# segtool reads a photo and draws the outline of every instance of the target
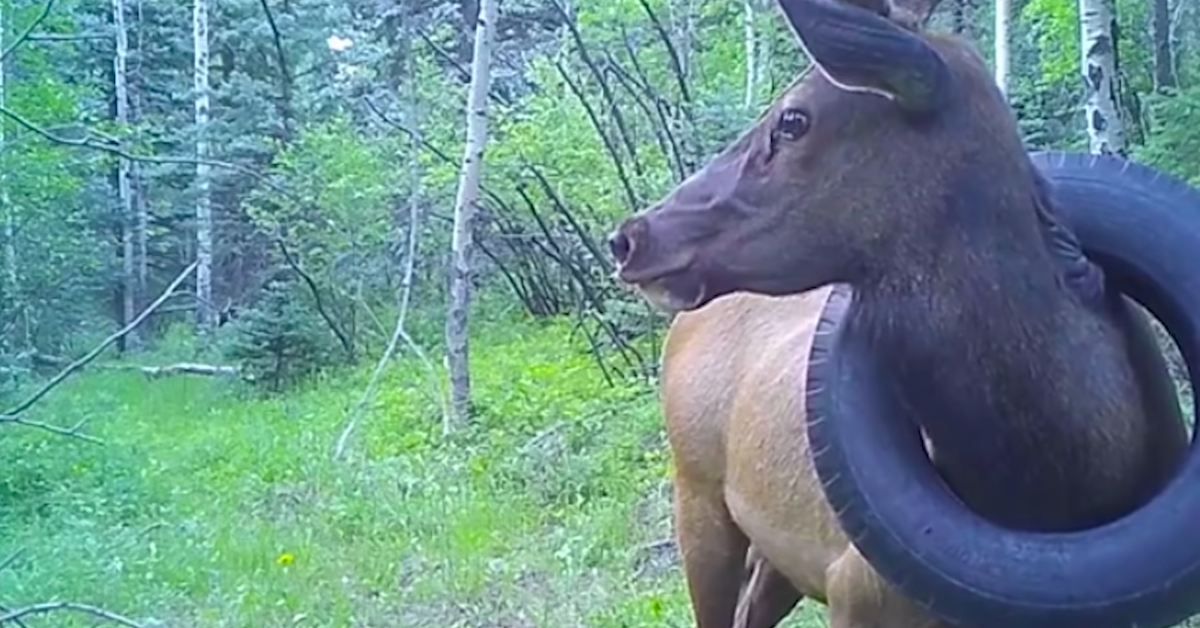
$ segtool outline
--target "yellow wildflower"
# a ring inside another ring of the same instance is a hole
[[[294,562],[295,558],[293,554],[289,552],[284,552],[279,555],[276,561],[278,565],[285,566],[289,565]]]

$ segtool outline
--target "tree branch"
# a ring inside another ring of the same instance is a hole
[[[292,115],[291,109],[292,93],[292,78],[282,42],[282,36],[267,0],[260,0],[260,4],[266,16],[270,28],[272,32],[281,79],[281,96],[280,111],[286,136],[290,139],[292,135],[291,121]]]
[[[283,195],[304,205],[309,205],[296,194],[271,181],[269,177],[250,168],[235,163],[209,159],[200,159],[192,157],[159,156],[143,155],[129,152],[116,145],[97,140],[94,136],[75,139],[62,137],[42,128],[4,106],[0,106],[0,114],[11,119],[20,126],[50,142],[66,146],[96,150],[114,155],[134,162],[160,164],[185,165],[204,165],[232,171],[251,177]]]
[[[47,0],[40,14],[17,38],[0,53],[0,62],[3,62],[8,57],[24,42],[29,38],[33,30],[39,26],[49,15],[56,0]]]
[[[327,310],[322,299],[320,289],[309,273],[301,266],[299,262],[291,253],[282,236],[277,236],[276,242],[288,266],[299,276],[309,289],[314,299],[315,308],[330,329],[335,335],[346,353],[348,359],[353,360],[355,356],[355,346],[353,340],[342,329],[340,324]]]
[[[0,572],[6,569],[14,563],[21,555],[24,551],[24,548],[18,548],[4,560],[0,562]]]
[[[46,33],[40,34],[32,34],[25,38],[27,42],[52,42],[75,41],[81,41],[109,39],[111,35],[95,33],[71,34]]]
[[[0,425],[7,423],[18,424],[34,427],[63,435],[78,437],[95,442],[102,442],[97,439],[79,433],[82,421],[74,427],[68,429],[24,419],[20,416],[71,375],[99,356],[104,350],[129,333],[139,325],[174,294],[179,285],[197,268],[198,262],[194,261],[172,281],[160,296],[131,321],[122,328],[108,337],[89,352],[63,369],[53,378],[27,399],[0,416]]]
[[[0,614],[0,626],[10,622],[17,623],[20,619],[36,615],[43,615],[58,611],[72,611],[91,616],[95,618],[131,628],[144,628],[138,622],[110,611],[91,605],[80,603],[64,601],[37,604],[17,609]]]

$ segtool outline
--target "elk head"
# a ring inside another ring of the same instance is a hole
[[[781,7],[816,69],[795,82],[754,125],[652,207],[626,220],[608,239],[620,280],[635,285],[661,308],[694,309],[726,293],[742,290],[776,295],[799,292],[830,282],[853,282],[899,261],[913,239],[924,241],[945,222],[942,195],[955,170],[968,161],[998,177],[1015,176],[1027,182],[1025,151],[1013,132],[1014,118],[976,52],[954,40],[923,36],[891,18],[886,1],[862,0],[858,6],[829,0],[784,0]]]

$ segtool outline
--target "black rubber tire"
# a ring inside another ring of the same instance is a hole
[[[816,469],[841,526],[876,570],[901,591],[948,623],[977,628],[1166,628],[1200,612],[1200,458],[1194,445],[1179,475],[1157,497],[1136,512],[1104,526],[1072,533],[1029,533],[999,528],[971,512],[942,484],[925,455],[918,435],[883,377],[875,377],[870,350],[842,335],[838,324],[826,320],[814,344],[807,384],[808,435]],[[1063,219],[1074,230],[1089,257],[1100,264],[1114,284],[1160,319],[1182,351],[1195,391],[1200,370],[1200,276],[1192,259],[1200,253],[1200,191],[1153,169],[1116,158],[1064,152],[1032,153],[1035,165],[1051,180]]]

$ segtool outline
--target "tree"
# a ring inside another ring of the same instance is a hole
[[[1084,81],[1086,101],[1084,107],[1087,131],[1091,153],[1126,155],[1125,137],[1123,124],[1119,114],[1115,92],[1116,71],[1116,49],[1115,32],[1116,16],[1113,0],[1079,0],[1081,70]]]
[[[211,211],[209,151],[208,126],[210,109],[209,90],[209,45],[208,0],[194,0],[193,12],[194,80],[194,115],[196,130],[195,153],[197,159],[195,169],[195,205],[197,266],[196,277],[197,320],[200,331],[209,332],[215,325],[215,314],[212,296],[213,226]]]
[[[9,191],[6,173],[0,171],[0,211],[4,211],[4,259],[5,271],[4,296],[11,304],[16,304],[19,292],[17,260],[15,241],[15,232],[16,216]],[[0,50],[9,46],[7,36],[8,22],[6,15],[8,4],[4,3],[0,5]],[[8,72],[8,64],[0,57],[0,106],[4,106],[7,98],[7,87],[6,76]],[[0,152],[7,149],[4,125],[0,123]]]
[[[1010,49],[1009,24],[1011,9],[1009,0],[995,0],[995,61],[994,65],[996,81],[1002,92],[1007,94],[1009,90],[1010,60],[1011,56]]]
[[[140,222],[135,214],[131,178],[131,161],[120,156],[117,161],[117,196],[120,208],[122,256],[122,320],[127,322],[133,319],[139,290],[135,248],[136,232]],[[128,51],[128,38],[126,33],[124,0],[112,0],[112,10],[115,41],[113,64],[113,82],[114,88],[116,121],[123,133],[130,123],[127,67]],[[139,333],[133,329],[123,342],[124,349],[135,349],[139,343]]]
[[[472,228],[479,194],[482,166],[487,140],[487,97],[490,87],[490,66],[491,48],[497,14],[497,0],[481,0],[478,20],[476,24],[474,49],[467,109],[467,131],[454,214],[451,272],[451,299],[447,314],[445,329],[447,357],[451,383],[451,408],[453,421],[462,423],[470,416],[470,387],[468,325],[471,285],[471,257],[474,247]]]
[[[1162,90],[1175,87],[1176,83],[1174,62],[1172,53],[1171,20],[1171,13],[1169,0],[1154,0],[1153,33],[1154,57],[1154,80],[1156,90]]]

